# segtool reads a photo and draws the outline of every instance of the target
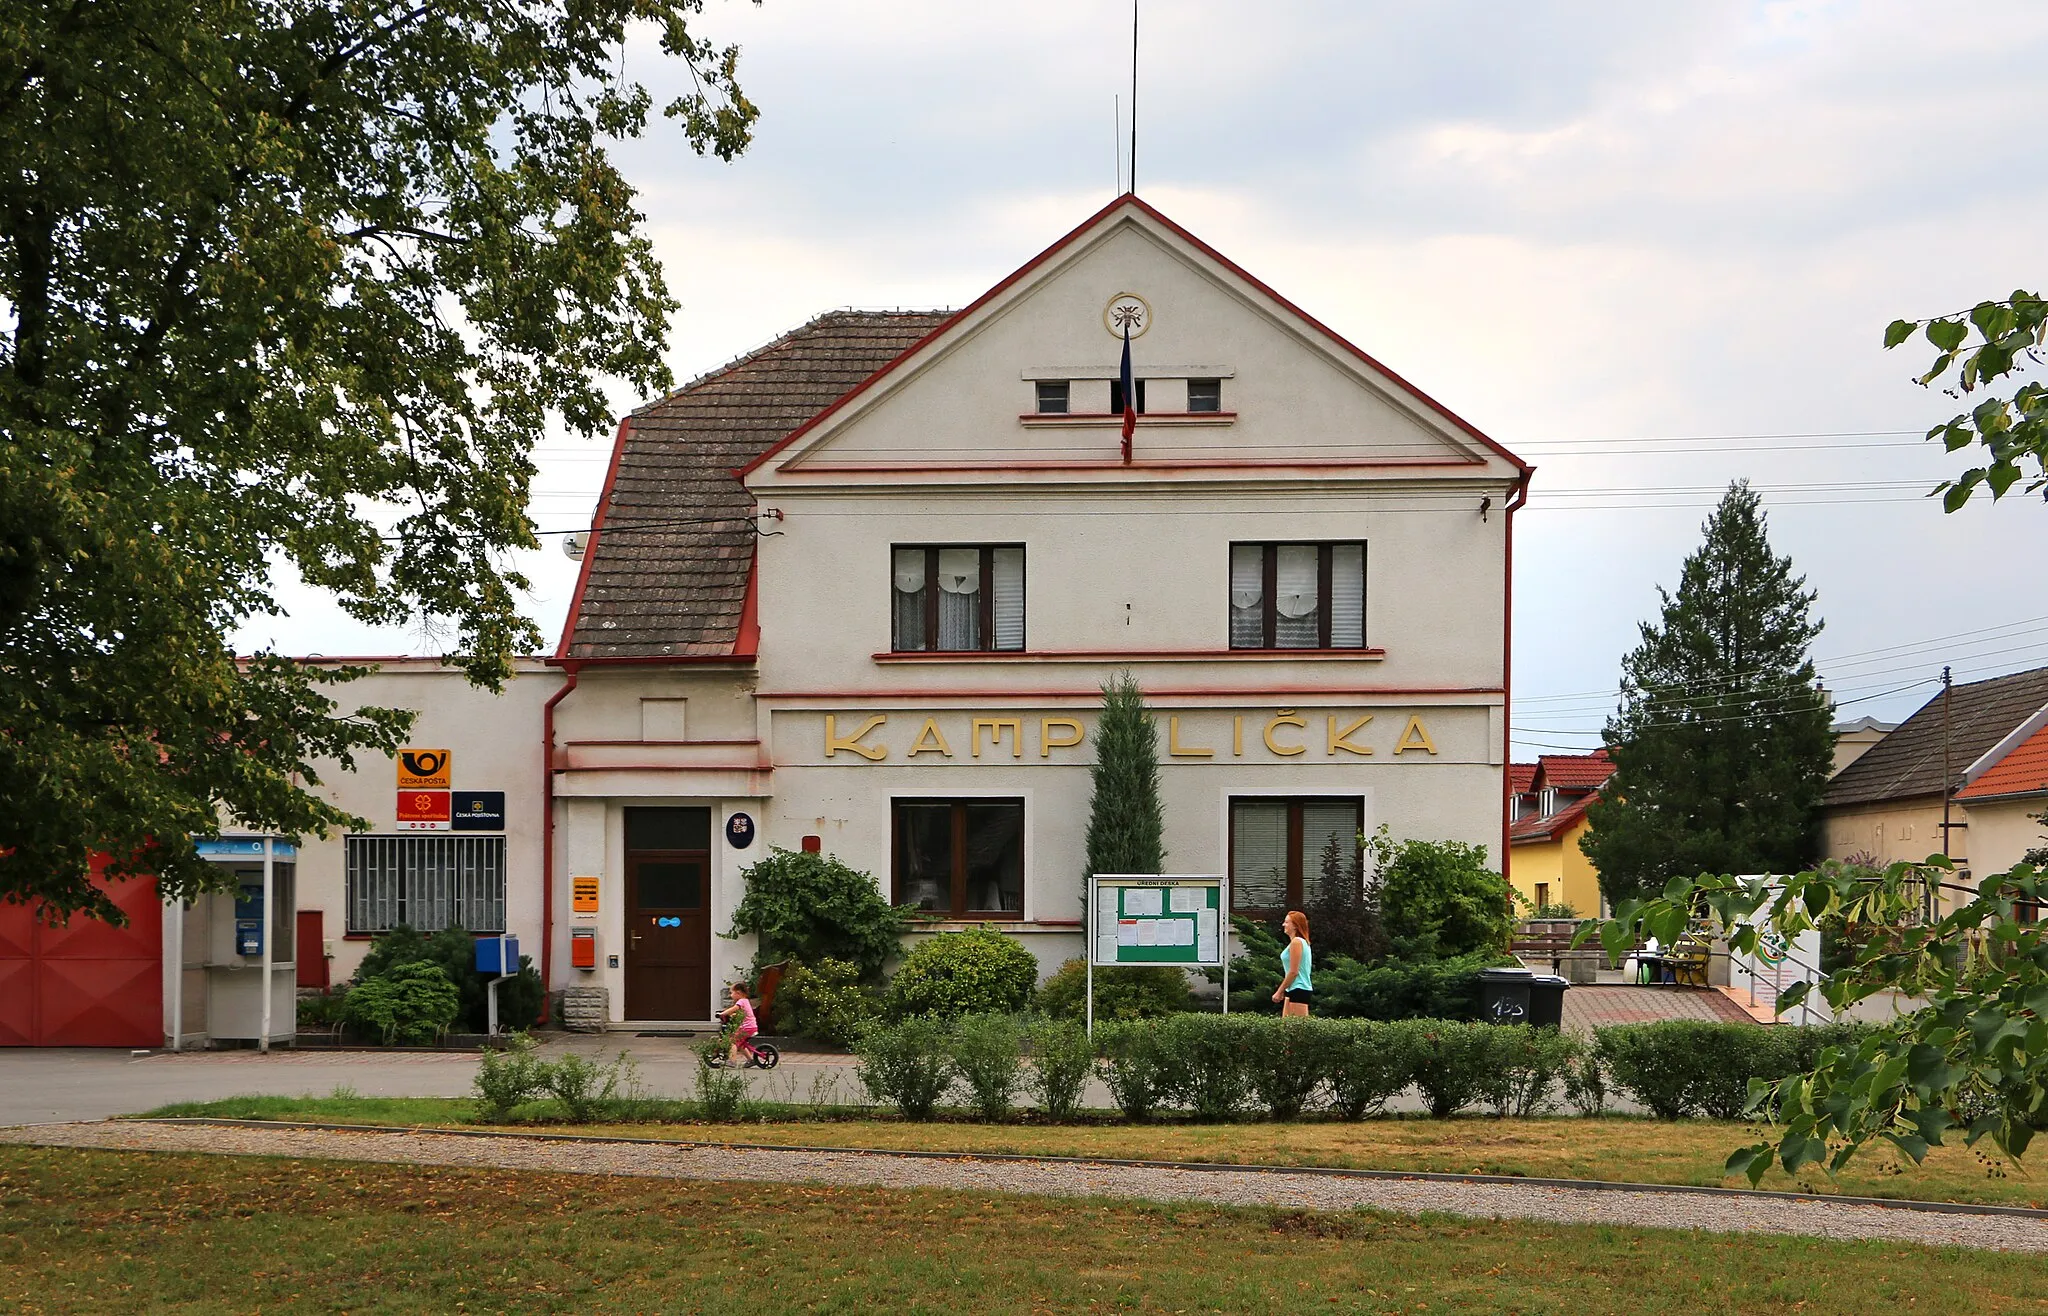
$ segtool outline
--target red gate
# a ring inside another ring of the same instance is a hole
[[[107,884],[98,877],[101,861],[94,862],[94,879],[127,915],[129,923],[119,928],[80,914],[61,927],[44,926],[33,907],[0,902],[0,1046],[105,1047],[156,1047],[163,1043],[162,986],[163,909],[153,879]]]

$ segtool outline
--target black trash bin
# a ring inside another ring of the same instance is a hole
[[[1534,975],[1530,982],[1530,1008],[1527,1022],[1538,1027],[1561,1028],[1563,994],[1571,985],[1564,977],[1553,975]]]
[[[1531,1006],[1531,984],[1534,977],[1533,971],[1525,967],[1492,967],[1479,972],[1482,1020],[1497,1024],[1518,1024],[1528,1022]]]

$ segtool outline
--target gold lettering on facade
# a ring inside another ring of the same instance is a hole
[[[936,752],[950,758],[952,754],[949,744],[933,718],[927,718],[908,752],[906,757],[914,757],[922,753]]]
[[[842,748],[870,761],[880,761],[887,757],[887,747],[863,745],[859,743],[865,735],[886,723],[887,715],[875,715],[868,718],[850,737],[842,738],[837,735],[835,715],[827,714],[825,718],[825,755],[829,758],[835,756]]]
[[[1007,729],[1011,734],[1014,757],[1022,758],[1022,718],[974,718],[971,722],[971,752],[973,757],[981,758],[981,735],[984,730],[989,731],[989,742],[991,749],[999,749],[1003,730]]]
[[[1242,715],[1233,716],[1232,747],[1233,756],[1241,757],[1244,751],[1243,746],[1243,729],[1244,719]]]
[[[1203,758],[1214,757],[1215,750],[1196,746],[1184,746],[1180,743],[1179,720],[1177,716],[1170,716],[1169,721],[1169,755],[1177,757],[1194,757]]]
[[[1337,715],[1327,716],[1327,753],[1333,755],[1341,751],[1360,756],[1370,756],[1374,752],[1370,746],[1357,744],[1347,738],[1358,732],[1374,719],[1372,713],[1360,716],[1349,725],[1339,731]]]
[[[1298,716],[1290,709],[1282,709],[1267,723],[1263,731],[1264,742],[1269,751],[1279,756],[1292,756],[1304,753],[1306,748],[1304,744],[1283,745],[1275,740],[1275,731],[1282,726],[1292,726],[1306,730],[1308,724],[1306,720]]]
[[[1049,757],[1052,749],[1075,746],[1083,742],[1085,733],[1082,723],[1075,719],[1063,717],[1053,717],[1040,719],[1039,740],[1041,758]],[[1055,739],[1052,735],[1053,728],[1061,728],[1071,733],[1070,736]]]
[[[1396,755],[1415,750],[1423,750],[1433,756],[1439,753],[1419,716],[1411,714],[1392,753]]]

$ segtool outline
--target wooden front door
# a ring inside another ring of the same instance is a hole
[[[699,1021],[711,1018],[709,880],[709,851],[630,851],[626,859],[625,1017],[629,1020],[666,1021]]]

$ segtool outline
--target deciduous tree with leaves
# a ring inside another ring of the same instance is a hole
[[[694,150],[730,159],[747,144],[756,113],[735,82],[736,54],[692,33],[702,0],[219,0],[19,0],[0,15],[0,565],[0,898],[113,914],[86,877],[93,852],[112,855],[111,877],[156,876],[169,895],[214,878],[188,841],[227,814],[252,827],[295,834],[360,823],[309,793],[314,761],[390,752],[408,724],[396,710],[341,709],[325,688],[361,671],[320,671],[272,654],[238,663],[227,636],[246,619],[279,611],[273,577],[291,571],[370,624],[432,618],[449,627],[471,679],[495,685],[537,637],[505,554],[537,544],[526,511],[534,444],[551,422],[588,434],[607,423],[606,376],[658,391],[671,297],[610,148],[648,128],[654,99],[620,72],[628,26],[650,32],[691,77],[693,90],[662,108]]]
[[[1919,330],[1938,353],[1918,382],[1960,398],[2020,377],[2044,364],[2043,347],[2048,341],[2048,298],[2021,289],[2002,301],[1983,301],[1967,312],[1924,319],[1894,321],[1885,331],[1886,348],[1904,346]],[[1951,454],[1980,446],[1982,464],[1939,486],[1946,512],[1958,511],[1981,485],[1998,500],[2024,479],[2026,491],[2048,494],[2048,384],[2028,378],[2009,393],[2000,390],[1945,423],[1929,430],[1927,438],[1941,440]]]
[[[1814,597],[1787,558],[1773,553],[1757,495],[1741,481],[1731,487],[1704,527],[1704,544],[1684,562],[1677,592],[1664,592],[1661,620],[1640,625],[1641,643],[1624,661],[1621,707],[1603,735],[1616,770],[1589,811],[1591,829],[1580,845],[1599,870],[1602,890],[1615,901],[1659,890],[1672,874],[1795,871],[1813,857],[1815,815],[1832,761],[1831,715],[1808,651],[1822,624],[1810,615]]]

